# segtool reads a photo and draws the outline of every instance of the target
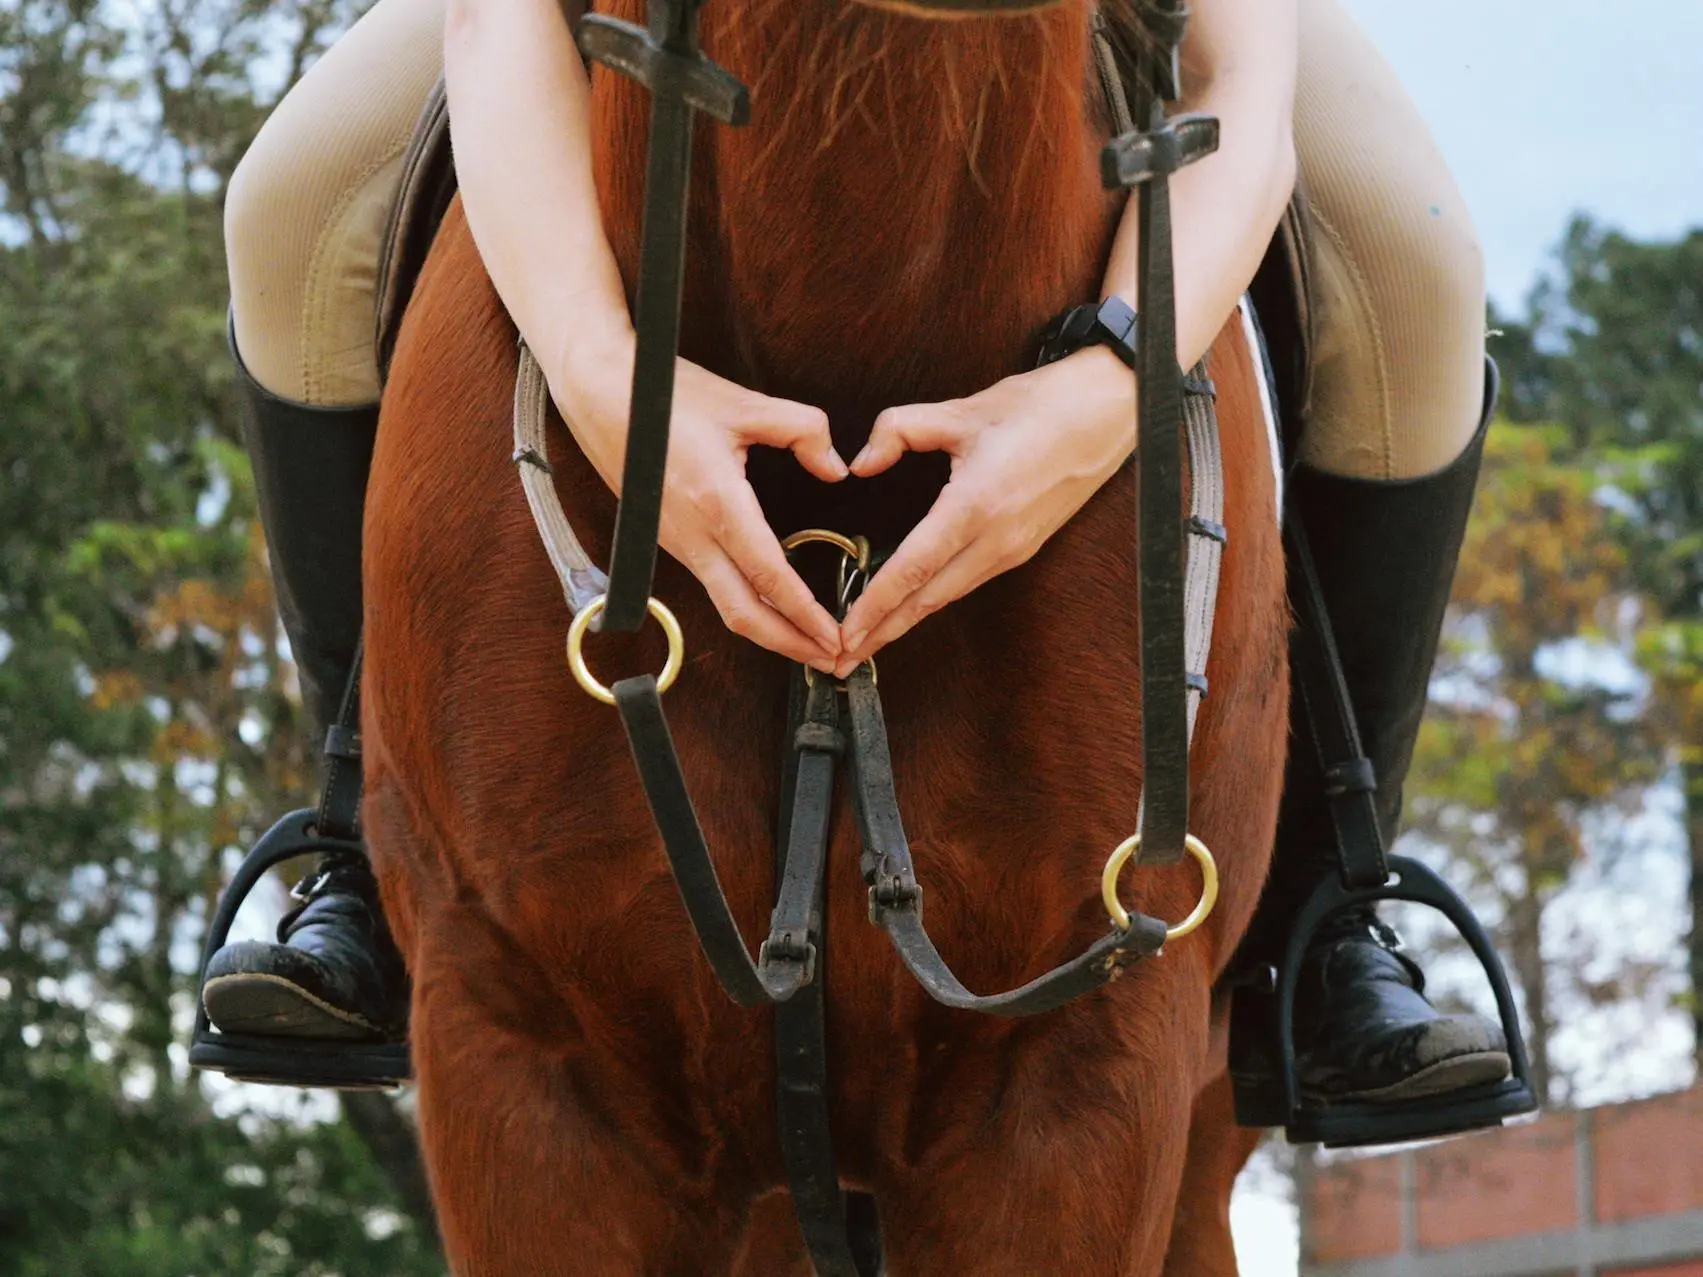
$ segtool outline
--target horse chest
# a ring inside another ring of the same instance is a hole
[[[750,1],[704,16],[705,50],[752,87],[752,119],[742,129],[703,124],[693,172],[682,353],[751,388],[821,406],[836,418],[836,434],[855,441],[882,407],[968,395],[1030,365],[1042,327],[1064,307],[1097,296],[1122,200],[1101,187],[1098,164],[1102,127],[1085,112],[1081,87],[1087,64],[1059,56],[1077,43],[1063,32],[1080,20],[1067,13],[991,23],[939,24],[856,6]],[[625,277],[637,279],[648,100],[631,82],[605,76],[594,85],[594,133],[605,222]]]

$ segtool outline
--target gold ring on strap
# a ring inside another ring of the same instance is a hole
[[[783,551],[790,555],[792,551],[806,544],[823,543],[838,549],[843,556],[839,573],[838,594],[845,595],[849,567],[854,567],[861,572],[867,572],[871,561],[871,544],[864,536],[850,537],[828,529],[810,528],[795,532],[782,541]],[[816,670],[806,665],[804,671],[807,686],[813,686]],[[870,670],[872,683],[879,681],[874,659],[866,662]],[[841,682],[836,685],[843,691],[846,685]]]
[[[569,667],[579,685],[593,698],[611,706],[616,705],[614,693],[591,673],[583,652],[584,637],[590,626],[605,609],[608,597],[604,594],[595,598],[575,615],[566,640],[566,648]],[[662,603],[653,597],[648,600],[648,612],[662,627],[668,643],[668,654],[663,668],[657,679],[658,693],[666,692],[673,685],[683,667],[684,649],[683,633],[676,616]]]
[[[1200,866],[1203,881],[1202,892],[1194,909],[1180,922],[1167,928],[1166,942],[1180,939],[1198,928],[1210,915],[1216,903],[1219,891],[1219,878],[1214,858],[1206,846],[1196,837],[1190,835],[1185,838],[1185,848]],[[1112,921],[1121,930],[1127,930],[1132,919],[1118,898],[1118,877],[1125,864],[1133,858],[1140,846],[1140,835],[1136,833],[1117,847],[1108,859],[1102,875],[1102,898]]]
[[[813,543],[823,543],[831,545],[838,549],[861,569],[868,569],[871,550],[867,538],[860,537],[854,538],[826,529],[804,529],[790,535],[782,541],[783,551],[790,553],[800,546]]]

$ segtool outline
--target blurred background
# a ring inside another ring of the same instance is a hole
[[[303,802],[311,782],[293,673],[275,621],[226,357],[220,208],[225,181],[272,102],[362,6],[349,0],[0,0],[0,1277],[441,1274],[405,1099],[239,1087],[187,1073],[185,1045],[201,931],[222,883],[270,816]],[[1408,804],[1407,850],[1443,868],[1494,927],[1521,999],[1538,1080],[1562,1133],[1532,1155],[1539,1172],[1607,1139],[1571,1112],[1690,1088],[1699,1054],[1703,829],[1703,161],[1703,5],[1697,1],[1347,0],[1401,72],[1454,165],[1486,245],[1493,301],[1490,327],[1507,382]],[[1274,1146],[1261,1155],[1234,1208],[1247,1274],[1599,1272],[1582,1250],[1547,1267],[1472,1268],[1452,1238],[1424,1233],[1427,1153],[1322,1163]],[[1425,918],[1400,918],[1446,997],[1484,1004],[1480,975]],[[1505,1154],[1471,1139],[1447,1145],[1444,1181]],[[1698,1134],[1665,1176],[1703,1185],[1703,1125]],[[259,936],[284,905],[276,882],[240,924]],[[1597,1226],[1593,1219],[1531,1217],[1542,1237]],[[1543,1198],[1584,1198],[1582,1161]],[[1642,1108],[1656,1131],[1683,1129],[1683,1112]]]

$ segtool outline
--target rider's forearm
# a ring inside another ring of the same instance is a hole
[[[1183,109],[1213,113],[1222,121],[1220,150],[1180,172],[1172,181],[1178,358],[1183,367],[1190,367],[1205,353],[1257,270],[1290,197],[1295,175],[1292,117],[1297,51],[1297,0],[1202,0],[1194,6],[1189,31]],[[1103,289],[1135,304],[1138,246],[1136,200],[1132,194],[1117,236]]]
[[[591,167],[588,76],[556,0],[506,0],[499,4],[449,0],[445,31],[445,72],[459,184],[470,228],[494,285],[558,394],[571,379],[567,370],[574,351],[593,351],[631,336],[631,322],[621,276],[603,229]]]

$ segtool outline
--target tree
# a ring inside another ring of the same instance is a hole
[[[1703,228],[1667,243],[1641,243],[1576,217],[1559,248],[1557,274],[1533,290],[1529,324],[1492,319],[1505,332],[1497,351],[1510,374],[1507,411],[1514,420],[1562,422],[1572,456],[1599,465],[1614,494],[1614,533],[1626,548],[1630,573],[1662,620],[1646,633],[1637,654],[1656,685],[1651,710],[1684,794],[1691,869],[1690,965],[1697,1059],[1703,1060],[1703,910]]]
[[[442,1272],[405,1122],[386,1101],[367,1101],[357,1125],[220,1114],[182,1060],[199,938],[232,859],[309,784],[292,670],[279,642],[223,343],[225,292],[220,220],[224,182],[267,107],[258,70],[281,34],[292,38],[296,70],[344,14],[313,0],[286,10],[201,0],[109,12],[92,0],[0,0],[0,489],[0,1272],[155,1277],[200,1273],[399,1275]]]
[[[1559,1097],[1552,1059],[1553,983],[1578,974],[1549,960],[1542,945],[1544,911],[1582,855],[1584,827],[1592,813],[1636,801],[1661,770],[1636,691],[1589,673],[1577,677],[1553,659],[1566,644],[1596,644],[1601,665],[1606,655],[1635,651],[1643,619],[1629,558],[1597,496],[1600,480],[1594,466],[1559,459],[1566,433],[1559,428],[1497,426],[1489,437],[1483,476],[1456,581],[1446,643],[1437,668],[1436,694],[1421,735],[1408,797],[1409,826],[1450,849],[1452,866],[1500,922],[1501,942],[1524,1000],[1535,1088],[1544,1103]]]

